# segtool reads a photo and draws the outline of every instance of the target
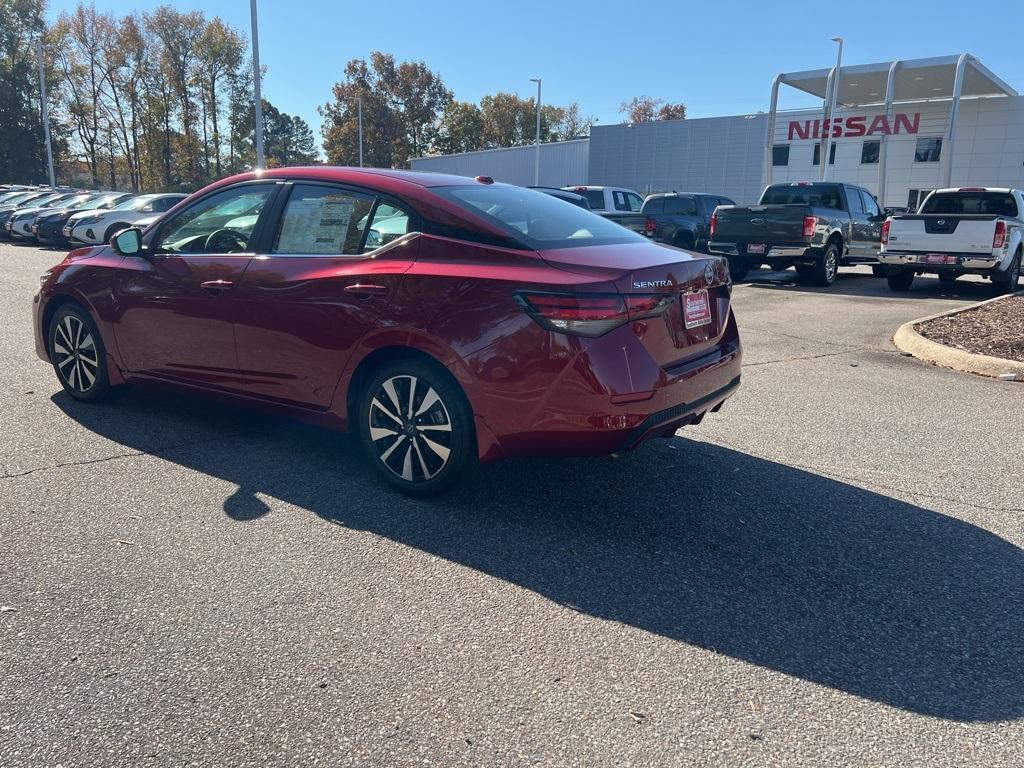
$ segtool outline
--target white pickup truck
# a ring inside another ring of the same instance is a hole
[[[936,190],[927,197],[916,214],[900,214],[889,217],[883,225],[879,258],[892,290],[908,291],[916,274],[934,273],[944,282],[952,282],[963,274],[978,274],[990,279],[997,293],[1016,291],[1021,270],[1024,230],[1024,194],[1016,189],[974,187]]]

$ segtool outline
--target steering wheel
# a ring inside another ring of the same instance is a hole
[[[219,229],[210,234],[205,241],[203,249],[204,253],[228,253],[243,252],[247,250],[248,245],[248,241],[246,236],[234,230],[228,229]]]

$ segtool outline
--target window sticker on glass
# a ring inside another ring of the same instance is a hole
[[[356,202],[354,198],[338,195],[328,195],[320,197],[295,200],[290,202],[286,211],[279,242],[276,251],[282,253],[340,254],[343,248]]]

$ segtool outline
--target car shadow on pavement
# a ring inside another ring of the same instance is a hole
[[[983,301],[994,297],[992,283],[982,280],[962,278],[952,283],[943,283],[934,275],[917,276],[910,290],[905,292],[895,292],[890,289],[886,280],[868,274],[840,272],[835,283],[827,287],[819,286],[802,278],[792,270],[777,272],[760,270],[752,272],[740,285],[749,285],[753,288],[808,293],[884,298],[896,300],[915,299],[942,299],[972,301]]]
[[[520,586],[581,614],[623,624],[911,712],[959,721],[999,721],[1024,717],[1024,550],[975,525],[834,479],[725,448],[680,437],[654,443],[618,459],[512,461],[482,466],[448,495],[428,501],[410,499],[386,489],[365,466],[351,438],[273,416],[168,393],[135,389],[113,405],[85,405],[58,393],[52,400],[71,418],[103,437],[238,486],[220,509],[194,510],[194,515],[225,514],[238,521],[254,520],[273,509],[256,495],[298,506],[343,527],[368,531]]]

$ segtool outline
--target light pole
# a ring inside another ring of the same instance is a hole
[[[47,96],[45,82],[45,71],[43,53],[43,44],[40,38],[36,43],[36,52],[39,75],[41,102],[41,116],[44,133],[48,168],[49,183],[51,187],[56,187],[48,113]]]
[[[535,186],[539,186],[540,176],[540,147],[541,125],[541,78],[531,78],[531,82],[536,82],[537,86],[536,121],[535,152]]]
[[[363,100],[362,96],[358,96],[358,151],[359,167],[363,167],[363,113],[362,109],[363,105]]]
[[[251,12],[252,46],[253,73],[254,79],[255,121],[256,156],[257,156],[256,169],[264,169],[265,161],[263,137],[263,122],[261,88],[261,75],[259,59],[258,23],[257,12],[257,0],[250,0]]]
[[[820,156],[821,168],[820,176],[822,181],[826,180],[828,176],[828,167],[831,151],[833,128],[832,124],[835,118],[836,105],[840,88],[841,68],[843,41],[843,37],[835,37],[831,40],[838,43],[837,60],[832,83],[830,104],[826,93],[827,99],[826,105],[827,109],[826,121],[827,129],[823,146],[823,152]]]

